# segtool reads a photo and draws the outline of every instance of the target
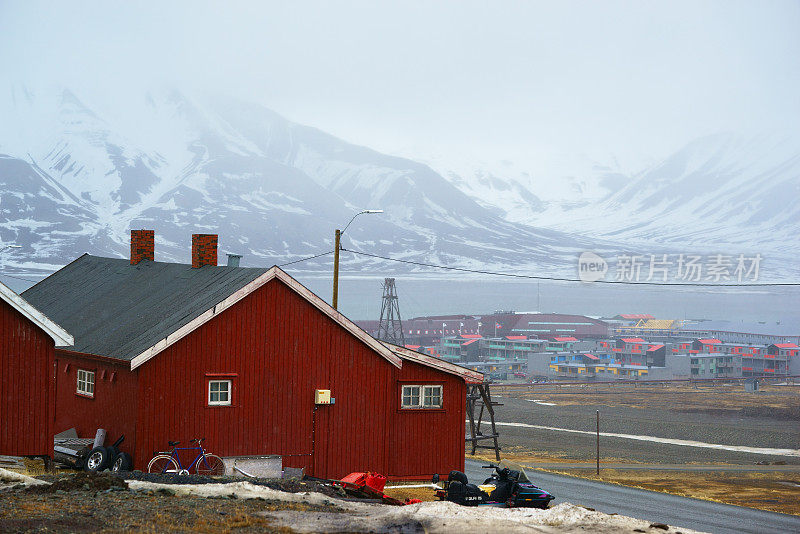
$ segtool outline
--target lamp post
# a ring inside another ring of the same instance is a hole
[[[338,309],[338,283],[339,261],[340,241],[342,236],[356,217],[362,214],[376,214],[383,213],[383,210],[362,210],[354,215],[343,230],[336,229],[335,232],[334,268],[333,283],[333,290],[332,305],[334,309]]]

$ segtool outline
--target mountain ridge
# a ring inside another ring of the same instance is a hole
[[[219,232],[222,252],[245,254],[244,265],[280,264],[332,250],[332,233],[362,208],[381,208],[385,214],[361,219],[346,232],[344,246],[380,255],[467,268],[574,277],[578,254],[591,250],[607,257],[626,253],[771,252],[776,274],[790,264],[798,249],[798,204],[790,202],[800,191],[800,152],[789,142],[779,146],[768,139],[755,143],[728,135],[704,137],[638,172],[622,169],[612,156],[607,163],[584,157],[559,160],[550,168],[531,171],[507,161],[493,170],[450,166],[441,161],[425,163],[350,143],[313,127],[293,123],[267,107],[227,97],[190,97],[176,90],[149,93],[138,101],[118,104],[128,115],[108,117],[67,89],[51,92],[14,88],[10,98],[0,103],[0,112],[13,119],[0,134],[0,241],[21,244],[21,252],[0,259],[3,272],[48,272],[84,252],[125,257],[130,228],[155,228],[159,259],[188,262],[189,233]],[[347,263],[355,273],[386,268],[380,260],[358,257]],[[309,271],[328,271],[329,257],[294,265]]]
[[[141,227],[155,228],[160,258],[170,261],[187,261],[189,233],[196,231],[220,233],[224,250],[245,254],[245,262],[278,263],[331,250],[333,228],[345,223],[358,209],[379,207],[386,212],[352,226],[346,236],[347,247],[367,247],[372,253],[465,266],[533,268],[539,270],[559,269],[575,261],[572,250],[596,245],[590,241],[554,230],[542,230],[510,223],[486,210],[426,165],[354,145],[313,128],[294,124],[264,107],[226,98],[200,103],[176,91],[145,97],[140,119],[155,136],[151,146],[166,138],[157,151],[134,141],[68,90],[42,98],[26,89],[24,103],[13,110],[25,133],[16,138],[12,127],[0,139],[3,166],[0,170],[0,191],[4,197],[25,197],[28,206],[0,205],[0,239],[22,245],[21,252],[3,260],[5,268],[47,271],[83,252],[125,256],[129,229]],[[43,187],[39,182],[56,184],[64,193],[37,198]],[[376,265],[376,260],[359,258],[350,263],[357,270]],[[79,213],[80,229],[61,230],[71,224]],[[321,260],[303,267],[327,270]],[[31,133],[37,124],[39,136]]]

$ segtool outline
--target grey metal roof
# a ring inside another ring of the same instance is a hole
[[[128,361],[229,296],[269,270],[265,268],[249,268],[218,266],[206,266],[194,270],[190,265],[145,261],[131,266],[129,260],[98,257],[85,254],[23,293],[25,299],[73,335],[76,344],[68,349]]]

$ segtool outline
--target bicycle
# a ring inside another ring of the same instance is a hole
[[[190,443],[197,443],[197,447],[178,448],[180,441],[167,441],[172,450],[168,452],[159,452],[151,459],[148,465],[148,473],[174,474],[185,475],[190,474],[190,469],[194,468],[195,474],[211,476],[224,474],[225,470],[224,462],[219,456],[206,452],[202,445],[205,438],[195,439],[190,440]],[[183,450],[197,450],[201,451],[187,468],[183,467],[177,452]]]

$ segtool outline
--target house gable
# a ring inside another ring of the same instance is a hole
[[[194,319],[133,358],[131,362],[131,369],[135,369],[184,337],[274,279],[279,280],[294,292],[376,352],[399,369],[402,365],[402,360],[383,344],[365,332],[346,317],[278,267],[274,266],[262,275],[201,314]]]
[[[0,283],[0,299],[4,301],[14,309],[41,329],[54,340],[56,346],[67,346],[72,345],[74,341],[72,336],[60,326],[52,321],[24,299],[2,283]]]
[[[137,457],[145,458],[168,441],[205,437],[210,450],[220,455],[273,454],[284,456],[284,466],[305,467],[309,472],[345,475],[351,469],[373,470],[390,466],[390,457],[384,438],[387,432],[386,408],[395,398],[390,387],[394,374],[401,371],[347,331],[334,319],[322,314],[308,301],[281,280],[272,279],[168,347],[136,370],[139,376],[137,420]],[[210,406],[206,403],[210,380],[231,380],[233,402],[228,406]],[[315,389],[329,389],[336,400],[331,406],[314,405]],[[354,423],[369,429],[356,445],[347,439]]]

